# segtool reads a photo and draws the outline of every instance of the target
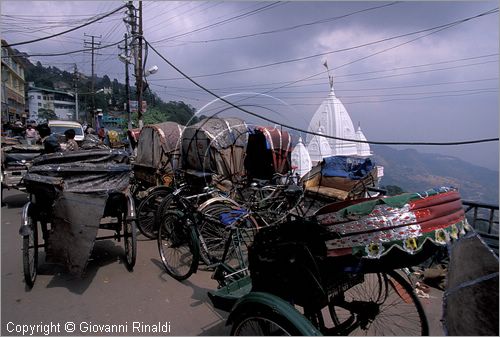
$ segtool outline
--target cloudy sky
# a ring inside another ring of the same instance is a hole
[[[378,141],[449,142],[498,137],[498,82],[499,22],[497,1],[393,2],[337,1],[243,2],[199,1],[144,1],[144,37],[164,57],[203,86],[254,112],[284,123],[306,128],[311,117],[328,93],[328,78],[323,64],[326,59],[334,77],[335,92],[344,103],[355,125],[360,123],[368,140]],[[111,11],[123,5],[124,1],[2,1],[2,38],[14,43],[50,35],[82,24],[94,16]],[[147,78],[151,88],[165,100],[183,100],[207,115],[224,110],[223,114],[250,118],[220,102],[210,103],[214,98],[184,78],[149,48],[146,69],[156,64],[160,70]],[[123,10],[96,23],[55,38],[15,47],[30,54],[67,52],[83,48],[84,34],[100,36],[102,46],[120,41],[126,31]],[[417,150],[456,156],[467,161],[498,170],[498,142],[458,146],[419,146]],[[116,58],[119,51],[115,46],[101,50],[96,63],[97,74],[124,81],[124,65]],[[85,74],[90,74],[90,53],[79,53],[56,57],[32,57],[32,62],[39,61],[71,72],[74,62]]]

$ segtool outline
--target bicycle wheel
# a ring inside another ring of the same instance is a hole
[[[136,262],[137,246],[136,222],[132,220],[126,220],[126,215],[124,213],[122,222],[123,222],[124,249],[125,251],[125,262],[126,266],[129,271],[133,271]]]
[[[293,322],[288,320],[284,317],[274,312],[271,308],[262,306],[253,306],[251,310],[247,310],[239,314],[234,320],[231,331],[231,336],[294,336],[301,335],[300,331],[295,326]]]
[[[252,208],[252,210],[257,211],[259,214],[265,221],[267,225],[272,225],[280,223],[286,220],[287,216],[297,208],[302,200],[301,196],[288,195],[286,191],[288,187],[283,185],[277,186],[270,185],[262,187],[258,194],[259,198],[252,204],[257,207],[256,209]]]
[[[224,214],[230,214],[230,212],[240,209],[234,202],[227,200],[220,199],[212,203],[203,206],[199,209],[203,214],[203,220],[199,225],[198,229],[199,233],[200,249],[200,254],[203,261],[206,265],[212,265],[221,262],[223,255],[226,242],[229,238],[230,232],[221,221],[220,217]],[[238,225],[240,235],[237,241],[233,241],[225,262],[228,263],[235,258],[238,250],[240,250],[245,260],[247,256],[248,246],[252,243],[256,228],[255,221],[250,217]],[[246,261],[241,261],[241,256],[237,261],[233,261],[233,267],[241,267]]]
[[[338,326],[344,323],[346,329],[345,334],[354,335],[428,335],[429,331],[427,320],[422,306],[409,283],[400,275],[394,271],[387,273],[381,273],[365,274],[364,282],[358,284],[343,293],[345,303],[341,304],[333,298],[329,305],[333,323]],[[348,321],[352,322],[346,325]]]
[[[157,220],[156,216],[157,210],[163,199],[171,193],[171,190],[167,188],[163,188],[154,190],[141,202],[137,208],[137,224],[141,233],[149,239],[153,239],[157,238],[157,235],[159,219]]]
[[[28,224],[31,228],[31,232],[27,235],[23,236],[23,264],[24,278],[27,286],[31,289],[33,286],[37,276],[38,256],[38,234],[37,221],[30,216],[28,216]]]
[[[186,223],[186,218],[182,211],[176,210],[169,210],[164,213],[159,228],[157,242],[161,260],[168,274],[180,281],[186,279],[194,273],[197,269],[199,261],[199,247],[196,234],[194,227]]]

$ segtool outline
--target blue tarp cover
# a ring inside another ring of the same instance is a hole
[[[327,177],[342,177],[357,180],[361,179],[367,175],[375,166],[369,158],[361,158],[345,156],[333,156],[331,157],[324,158],[321,172],[322,176]]]

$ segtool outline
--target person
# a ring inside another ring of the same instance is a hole
[[[79,147],[76,141],[74,140],[75,136],[75,130],[73,129],[67,129],[64,133],[64,134],[66,138],[66,146],[65,151],[76,151],[80,148]]]
[[[96,134],[95,130],[90,126],[87,126],[85,129],[85,134]]]
[[[111,146],[108,136],[108,130],[103,127],[102,127],[98,129],[97,134],[101,142],[105,145],[109,147]]]
[[[37,129],[41,138],[40,141],[43,145],[44,149],[43,153],[46,154],[50,153],[61,152],[62,150],[60,145],[57,140],[56,136],[51,134],[51,130],[47,123],[43,123],[38,126]]]
[[[37,136],[37,131],[31,126],[33,125],[28,125],[26,131],[26,139],[28,146],[31,146],[35,144]]]

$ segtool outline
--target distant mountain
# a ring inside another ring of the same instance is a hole
[[[498,204],[499,198],[499,172],[471,164],[455,157],[433,154],[421,153],[413,149],[399,150],[386,146],[375,145],[371,147],[374,154],[373,160],[379,165],[384,166],[384,176],[381,182],[381,186],[396,185],[408,192],[417,192],[439,186],[453,186],[458,188],[464,200]]]

